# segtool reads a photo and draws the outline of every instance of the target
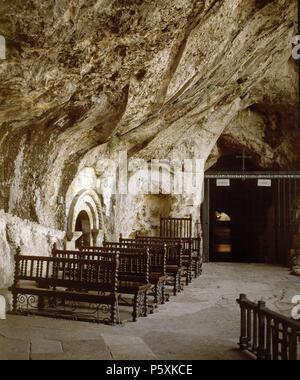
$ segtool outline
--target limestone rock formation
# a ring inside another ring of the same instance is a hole
[[[0,217],[1,229],[0,272],[4,262],[11,263],[11,250],[23,225],[36,223],[47,230],[66,231],[70,195],[86,188],[102,189],[104,221],[109,234],[127,233],[154,227],[149,215],[158,214],[162,203],[154,196],[113,196],[111,188],[113,181],[109,170],[101,167],[102,158],[116,159],[118,152],[126,149],[131,157],[147,159],[203,158],[209,168],[222,154],[240,152],[243,147],[252,155],[259,166],[269,168],[294,169],[299,165],[299,149],[295,141],[298,137],[297,67],[291,56],[291,41],[296,32],[296,0],[176,0],[172,1],[152,0],[14,0],[2,0],[0,6],[1,17],[0,32],[7,40],[7,59],[0,62],[0,208],[4,210]],[[198,213],[188,198],[170,197],[164,203],[171,213],[176,211]],[[23,242],[24,247],[32,243],[39,228],[28,227],[28,236]],[[12,224],[17,230],[7,237]]]
[[[14,256],[16,253],[16,248],[21,246],[23,254],[32,255],[49,256],[51,252],[50,250],[55,242],[59,246],[64,237],[64,233],[62,231],[54,230],[26,220],[23,220],[19,218],[0,211],[0,288],[6,287],[12,283],[14,268]]]

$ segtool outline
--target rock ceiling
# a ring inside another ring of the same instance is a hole
[[[79,169],[93,164],[101,157],[119,149],[128,149],[131,154],[143,158],[200,157],[207,160],[207,166],[213,165],[220,155],[239,152],[244,148],[252,154],[257,164],[262,167],[288,169],[297,167],[299,160],[297,118],[297,67],[291,56],[291,39],[295,34],[296,0],[197,0],[121,0],[2,0],[0,6],[0,33],[7,38],[7,59],[0,62],[0,149],[1,171],[0,207],[25,219],[36,221],[54,228],[61,214],[56,208],[57,195],[65,195],[70,184]]]

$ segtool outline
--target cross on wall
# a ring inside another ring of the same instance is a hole
[[[246,153],[246,151],[244,147],[243,150],[242,155],[236,156],[237,159],[242,159],[242,171],[244,172],[246,169],[246,159],[250,158],[249,159],[253,158],[251,156],[247,156]]]

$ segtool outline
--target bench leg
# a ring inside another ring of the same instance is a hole
[[[38,296],[38,308],[39,310],[43,310],[45,306],[45,300],[44,296]]]
[[[153,301],[154,302],[147,304],[147,313],[149,308],[151,314],[155,313],[154,312],[154,309],[157,308],[157,286],[156,284],[152,286],[150,295],[153,296]]]
[[[147,316],[147,290],[144,295],[143,307],[142,316],[145,317]]]
[[[155,284],[154,291],[154,307],[157,308],[159,304],[164,304],[165,302],[165,286],[164,282],[157,282],[159,283]]]
[[[139,312],[138,313],[139,305],[139,294],[135,294],[133,300],[133,312],[132,314],[133,322],[136,322],[137,320],[137,319]]]
[[[154,304],[156,308],[159,302],[158,297],[159,299],[159,291],[158,287],[159,285],[157,282],[154,287]]]
[[[17,311],[17,300],[18,296],[17,293],[13,292],[13,294],[12,292],[13,296],[12,309],[15,314]]]
[[[48,304],[50,308],[56,308],[57,306],[57,299],[55,297],[49,296],[48,299]]]
[[[157,285],[157,304],[163,304],[165,302],[164,297],[164,282],[159,282]]]
[[[192,282],[193,278],[193,265],[191,261],[188,267],[188,284],[190,284]]]
[[[194,276],[196,279],[199,275],[199,266],[197,258],[194,263]]]
[[[117,320],[116,316],[117,314],[117,307],[115,301],[111,306],[111,322],[114,326],[116,324]]]
[[[138,293],[134,295],[133,304],[133,311],[132,315],[133,319],[134,322],[138,320],[136,319],[141,316],[145,317],[146,315],[147,317],[147,292],[142,292],[144,293]]]
[[[199,261],[199,275],[203,274],[202,273],[203,268],[202,267],[202,263],[203,262]]]
[[[174,280],[173,291],[173,295],[175,296],[177,295],[178,287],[178,275],[176,274],[174,274]],[[179,277],[179,283],[180,281],[180,275]]]
[[[182,291],[184,287],[183,286],[181,280],[183,276],[183,274],[181,273],[177,273],[175,278],[176,294],[173,295],[176,295]]]
[[[186,279],[185,283],[187,287],[188,286],[190,282],[190,266],[187,266],[186,271]]]
[[[166,300],[165,287],[165,283],[163,283],[161,289],[161,304],[165,304]]]

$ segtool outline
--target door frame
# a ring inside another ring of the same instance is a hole
[[[289,251],[291,248],[291,241],[295,220],[296,222],[296,211],[292,204],[294,200],[300,192],[300,171],[293,171],[289,172],[285,171],[276,172],[272,171],[266,172],[229,172],[221,171],[211,172],[207,171],[204,176],[204,200],[201,209],[201,219],[203,235],[203,258],[204,262],[210,262],[210,189],[212,180],[221,179],[269,179],[276,181],[275,198],[275,217],[276,257],[280,265],[289,265]]]

